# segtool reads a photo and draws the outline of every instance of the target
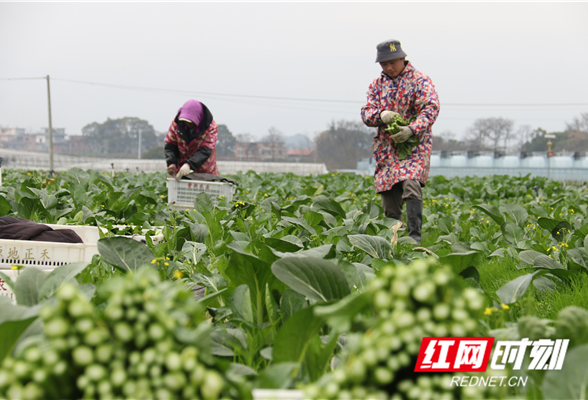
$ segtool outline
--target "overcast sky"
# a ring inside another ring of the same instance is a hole
[[[287,136],[300,133],[313,137],[336,119],[360,121],[360,108],[364,104],[367,87],[382,69],[375,62],[377,42],[396,37],[414,66],[432,79],[440,95],[441,111],[432,133],[452,132],[459,139],[477,118],[500,117],[514,120],[516,126],[527,125],[552,132],[565,130],[566,123],[588,110],[588,3],[440,3],[325,2],[143,3],[32,3],[4,2],[0,4],[0,126],[14,126],[36,131],[48,125],[46,80],[11,80],[17,78],[51,77],[51,102],[54,127],[63,127],[69,135],[79,134],[85,124],[130,116],[147,120],[157,131],[165,132],[180,106],[191,97],[207,104],[218,124],[226,124],[233,134],[248,133],[260,138],[273,126]]]

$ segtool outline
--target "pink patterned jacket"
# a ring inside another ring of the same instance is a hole
[[[179,157],[177,161],[178,168],[184,164],[189,158],[193,156],[200,147],[204,146],[212,150],[212,152],[208,159],[194,172],[199,173],[204,173],[218,175],[218,171],[216,159],[216,147],[218,131],[218,127],[215,121],[212,121],[210,125],[202,135],[194,139],[188,143],[181,137],[176,121],[173,120],[164,140],[167,144],[177,145],[179,152]]]
[[[390,190],[394,184],[407,180],[417,180],[425,187],[430,168],[430,156],[432,148],[432,136],[431,127],[438,117],[440,106],[437,92],[430,78],[414,68],[410,62],[406,61],[404,70],[395,80],[383,73],[370,84],[367,93],[367,104],[362,107],[361,114],[364,123],[371,127],[378,127],[378,134],[374,137],[373,150],[376,163],[375,172],[375,187],[377,193]],[[420,144],[414,148],[412,155],[403,160],[398,160],[398,152],[395,145],[380,118],[380,113],[385,110],[391,110],[397,112],[406,120],[416,115],[417,119],[409,125],[413,132],[420,140]]]

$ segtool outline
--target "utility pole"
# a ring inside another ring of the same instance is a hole
[[[48,137],[49,145],[49,156],[50,166],[49,166],[51,177],[54,173],[53,146],[53,139],[52,122],[51,109],[50,86],[50,79],[49,75],[46,76],[47,84],[48,106],[48,120],[49,124],[48,129],[49,139]]]
[[[141,159],[141,132],[139,129],[138,138],[138,159]]]

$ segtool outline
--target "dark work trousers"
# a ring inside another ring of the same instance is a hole
[[[420,182],[416,180],[406,180],[395,184],[389,191],[381,192],[382,204],[386,218],[393,218],[402,221],[402,210],[404,202],[411,199],[422,200],[422,191]]]

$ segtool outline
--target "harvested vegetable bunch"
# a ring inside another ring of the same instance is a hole
[[[251,398],[251,392],[240,382],[229,381],[224,372],[227,367],[218,365],[210,353],[210,326],[204,319],[202,310],[190,291],[178,282],[160,281],[156,271],[147,268],[106,281],[99,292],[108,302],[99,312],[73,285],[67,284],[58,291],[55,307],[46,306],[41,312],[44,325],[44,342],[26,348],[16,359],[7,358],[0,369],[0,398],[15,399],[91,399],[95,398],[110,399],[146,398],[173,399],[195,398],[204,399],[233,398]]]
[[[306,387],[306,396],[316,399],[419,399],[469,399],[502,398],[500,387],[469,386],[465,387],[451,386],[451,378],[465,374],[453,373],[415,373],[414,369],[423,337],[474,337],[478,330],[478,320],[485,305],[482,295],[472,288],[464,288],[463,279],[455,275],[449,267],[440,267],[434,259],[420,260],[407,265],[390,265],[382,268],[380,276],[370,282],[368,289],[371,295],[371,302],[377,316],[376,321],[366,333],[356,338],[350,337],[346,351],[347,356],[334,371],[321,377],[317,382]]]
[[[410,156],[414,147],[420,144],[420,140],[415,136],[413,135],[406,141],[402,143],[394,143],[399,155],[399,160],[403,160]],[[397,133],[401,130],[400,126],[407,126],[416,119],[416,115],[412,117],[407,121],[398,115],[394,115],[394,121],[388,124],[384,131],[388,132],[391,136]]]

